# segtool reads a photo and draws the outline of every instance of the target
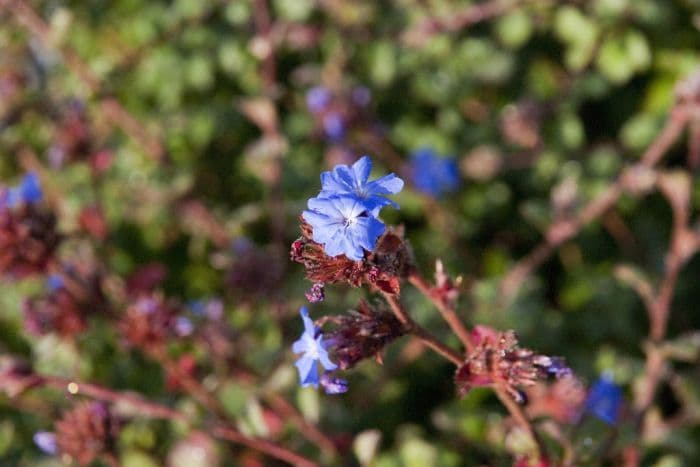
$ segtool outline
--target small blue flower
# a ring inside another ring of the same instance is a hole
[[[438,156],[432,149],[424,148],[413,153],[411,161],[411,173],[413,183],[418,190],[433,197],[439,197],[455,190],[459,187],[460,183],[459,169],[455,158],[447,158]]]
[[[306,103],[309,110],[314,113],[322,112],[330,103],[332,99],[332,93],[328,88],[321,86],[311,88],[307,93],[306,98]]]
[[[303,212],[302,216],[311,226],[313,230],[312,238],[316,243],[323,244],[325,253],[329,256],[333,257],[344,254],[349,258],[356,261],[362,260],[364,256],[364,250],[372,251],[378,238],[384,231],[385,225],[369,213],[365,204],[358,198],[346,195],[323,198],[313,198],[308,201],[309,210]]]
[[[300,337],[293,345],[292,349],[294,353],[303,354],[295,364],[299,373],[300,383],[301,387],[305,387],[312,386],[318,389],[319,381],[319,362],[324,369],[329,371],[337,369],[337,365],[330,361],[327,349],[327,344],[324,340],[319,328],[316,327],[308,314],[308,310],[304,307],[301,307],[300,312],[304,325],[304,331]]]
[[[362,107],[366,107],[371,101],[371,91],[367,87],[363,86],[357,86],[352,90],[351,95],[352,102],[356,105]]]
[[[186,317],[181,316],[177,317],[174,323],[174,329],[176,334],[181,337],[185,337],[191,335],[194,331],[194,325],[190,319]]]
[[[612,377],[608,374],[603,374],[594,384],[589,393],[584,405],[584,411],[590,413],[611,425],[616,425],[622,401],[622,389],[614,383]]]
[[[334,141],[338,141],[342,139],[345,134],[345,123],[343,119],[342,115],[334,111],[332,111],[323,116],[322,122],[324,131],[326,135],[330,140]]]
[[[386,205],[399,206],[384,196],[396,194],[402,190],[404,183],[402,179],[392,173],[370,182],[368,180],[372,167],[372,160],[367,156],[363,156],[350,167],[343,164],[337,165],[332,171],[322,172],[321,177],[322,189],[318,198],[326,198],[338,195],[351,195],[360,199],[373,216],[377,216],[380,209]]]
[[[327,372],[322,375],[320,379],[320,384],[322,388],[323,386],[325,393],[331,395],[340,394],[344,393],[348,391],[348,384],[346,380],[341,378],[336,377],[331,374]]]
[[[50,292],[54,292],[63,287],[64,285],[64,281],[63,277],[59,274],[52,274],[47,277],[46,285]]]
[[[56,455],[58,452],[58,447],[55,433],[51,432],[43,431],[39,431],[34,434],[33,439],[34,442],[40,450],[47,454],[52,455]]]
[[[33,172],[27,173],[18,186],[10,188],[7,194],[7,205],[13,208],[22,203],[29,204],[40,202],[43,197],[43,193],[38,176]]]

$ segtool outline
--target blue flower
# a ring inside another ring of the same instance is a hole
[[[311,112],[316,113],[322,112],[330,103],[332,99],[331,91],[327,88],[322,86],[318,86],[310,89],[307,93],[306,98],[306,102],[307,106]]]
[[[33,439],[34,442],[40,450],[47,454],[52,455],[56,455],[58,452],[58,447],[55,433],[51,432],[43,431],[39,431],[34,434]]]
[[[47,277],[46,284],[47,288],[52,292],[56,291],[64,286],[64,281],[63,277],[59,274],[52,274]]]
[[[327,372],[321,376],[320,380],[320,384],[324,389],[326,393],[330,395],[341,394],[347,392],[348,388],[348,384],[346,380],[341,378],[336,377],[331,374]]]
[[[364,156],[350,167],[343,164],[338,165],[332,170],[321,174],[322,189],[318,198],[326,198],[337,195],[351,195],[361,200],[373,216],[377,216],[380,209],[388,204],[398,208],[397,204],[385,197],[385,195],[396,194],[402,190],[404,183],[399,177],[392,173],[370,182],[368,180],[372,166],[371,158]]]
[[[458,167],[456,160],[452,158],[439,157],[432,149],[424,148],[413,153],[411,161],[411,173],[413,183],[418,190],[433,197],[439,197],[458,188],[460,184],[460,179]]]
[[[43,197],[43,193],[38,176],[33,172],[28,172],[18,186],[10,188],[7,195],[7,204],[11,207],[15,207],[22,203],[29,204],[40,202]]]
[[[308,311],[305,307],[301,307],[300,312],[304,325],[304,331],[300,337],[293,345],[292,349],[294,353],[303,354],[295,364],[299,373],[300,383],[301,387],[305,387],[312,386],[318,389],[319,381],[319,362],[325,370],[333,370],[337,369],[337,365],[330,361],[327,349],[327,344],[324,340],[319,328],[316,327],[308,315]]]
[[[327,198],[313,198],[308,201],[309,210],[303,212],[302,217],[313,229],[312,237],[315,242],[324,245],[324,250],[327,255],[333,257],[344,254],[349,258],[356,261],[362,260],[364,256],[364,250],[372,251],[378,238],[384,231],[384,224],[368,212],[367,206],[358,198],[346,195],[340,195]]]
[[[323,116],[322,120],[323,128],[326,135],[330,140],[335,141],[341,140],[345,134],[345,123],[343,119],[342,115],[337,112],[332,111]]]
[[[622,393],[621,388],[614,383],[612,377],[608,374],[603,374],[592,387],[584,404],[584,411],[592,414],[611,425],[616,425],[622,401]]]

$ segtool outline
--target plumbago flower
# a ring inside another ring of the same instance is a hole
[[[365,284],[387,293],[398,294],[400,287],[400,279],[407,276],[413,266],[412,254],[401,227],[387,229],[382,221],[377,217],[382,207],[389,205],[398,206],[385,195],[398,193],[403,188],[403,181],[394,174],[387,175],[376,180],[368,181],[372,163],[366,155],[351,166],[340,164],[332,170],[321,175],[322,189],[318,196],[308,201],[308,209],[301,216],[301,226],[302,236],[293,243],[290,254],[291,260],[304,265],[308,279],[315,283],[307,297],[312,302],[322,301],[324,296],[323,286],[327,283],[346,283],[355,288]]]
[[[298,340],[293,344],[292,349],[294,353],[303,354],[295,364],[299,373],[301,387],[305,387],[312,386],[317,389],[320,383],[329,394],[335,394],[347,391],[347,384],[342,380],[333,377],[319,374],[319,362],[326,371],[332,371],[338,368],[336,364],[330,361],[327,348],[328,344],[321,333],[319,328],[315,325],[309,316],[308,311],[305,307],[301,307],[300,312],[304,326],[304,331]]]
[[[618,421],[621,405],[622,407],[622,391],[620,387],[615,384],[611,375],[606,373],[598,379],[590,390],[584,405],[584,411],[593,415],[602,420],[610,425],[615,425]]]
[[[438,198],[445,194],[456,190],[460,184],[459,170],[455,158],[440,157],[431,148],[424,148],[417,151],[412,154],[410,171],[413,183],[418,190],[428,195]]]
[[[377,240],[384,230],[384,224],[379,220],[368,213],[367,207],[360,199],[347,195],[342,195],[326,198],[313,198],[309,200],[308,205],[310,210],[303,213],[303,217],[313,228],[313,241],[322,244],[327,255],[334,257],[344,254],[349,258],[358,261],[363,259],[365,250],[373,250]]]
[[[403,187],[403,181],[394,174],[390,174],[370,182],[368,180],[372,165],[370,157],[364,156],[350,167],[342,164],[335,167],[332,171],[321,173],[322,189],[318,196],[309,200],[308,205],[309,210],[303,212],[302,217],[313,228],[312,237],[313,241],[323,245],[326,255],[333,257],[343,254],[350,259],[357,261],[364,259],[365,250],[372,252],[379,237],[384,231],[384,225],[377,217],[382,207],[389,205],[398,206],[384,195],[397,194]]]
[[[386,197],[386,195],[398,194],[402,189],[405,182],[393,173],[370,182],[368,180],[372,167],[371,158],[364,156],[351,166],[342,164],[335,167],[332,171],[328,171],[321,174],[322,189],[318,198],[330,198],[336,196],[349,195],[359,199],[375,218],[382,207],[389,205],[399,208],[397,204]]]

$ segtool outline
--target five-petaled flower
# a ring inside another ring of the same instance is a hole
[[[320,381],[319,366],[319,362],[325,370],[330,371],[337,369],[337,365],[330,361],[327,348],[327,344],[324,340],[319,328],[313,322],[309,316],[307,308],[301,307],[300,312],[304,325],[304,332],[296,342],[294,342],[292,349],[294,353],[303,354],[294,365],[298,368],[301,387],[312,386],[317,389]]]
[[[324,245],[324,250],[327,255],[334,257],[344,253],[350,259],[358,261],[364,257],[364,250],[373,250],[378,238],[384,231],[384,224],[369,213],[366,206],[357,198],[345,195],[326,198],[313,198],[308,201],[309,210],[303,212],[303,217],[313,228],[312,238],[316,242]]]
[[[372,167],[372,162],[368,156],[364,156],[351,166],[342,164],[338,165],[331,171],[323,172],[321,176],[322,188],[318,198],[327,198],[335,196],[349,195],[358,198],[373,216],[377,216],[381,208],[388,205],[399,207],[396,203],[390,200],[385,196],[399,193],[402,189],[404,184],[402,179],[392,173],[370,182],[368,180]]]
[[[368,181],[372,165],[370,158],[365,156],[351,166],[340,164],[332,170],[321,174],[322,188],[318,196],[308,201],[308,210],[303,212],[302,217],[312,227],[312,241],[322,245],[326,255],[333,257],[344,255],[351,260],[360,261],[365,257],[365,251],[373,251],[378,239],[385,230],[385,226],[377,217],[382,207],[389,205],[399,206],[385,196],[398,193],[403,188],[403,181],[394,174],[390,174],[373,181]]]

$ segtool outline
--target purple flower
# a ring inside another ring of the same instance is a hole
[[[47,454],[52,455],[56,455],[58,452],[58,447],[55,433],[51,432],[43,431],[39,431],[34,434],[33,439],[34,442],[40,450]]]
[[[351,94],[351,98],[353,103],[361,107],[366,107],[370,103],[371,99],[371,91],[367,87],[363,86],[357,86],[352,90]]]
[[[10,188],[7,194],[7,204],[11,207],[15,207],[22,203],[29,204],[40,202],[43,197],[43,193],[38,176],[34,172],[28,172],[19,184],[15,187]]]
[[[413,153],[411,160],[411,174],[413,183],[418,190],[433,197],[439,197],[458,188],[460,184],[460,178],[457,163],[454,158],[447,158],[438,156],[431,148],[423,148]]]
[[[611,425],[617,424],[620,409],[622,402],[622,392],[620,387],[614,383],[612,377],[608,374],[603,374],[592,387],[584,404],[584,411],[590,413]]]
[[[312,88],[307,92],[306,99],[307,106],[311,112],[316,113],[322,112],[330,103],[332,99],[332,95],[331,91],[327,88],[322,86],[318,86]]]
[[[177,317],[174,323],[174,329],[177,335],[181,337],[185,337],[191,335],[194,331],[194,325],[191,320],[186,317]]]
[[[396,203],[388,199],[384,195],[396,194],[402,190],[404,183],[399,177],[392,173],[370,182],[368,180],[372,167],[372,161],[368,156],[364,156],[351,166],[342,164],[338,165],[332,170],[321,174],[322,189],[318,198],[326,198],[338,195],[351,195],[361,200],[365,207],[371,212],[372,216],[377,216],[381,208],[387,205],[398,207]]]
[[[325,253],[329,256],[333,257],[344,254],[349,258],[356,261],[362,260],[364,256],[364,250],[372,251],[378,238],[384,231],[384,224],[372,215],[363,201],[355,197],[346,195],[340,195],[327,198],[313,198],[308,201],[309,210],[303,212],[302,216],[311,226],[313,230],[312,238],[316,243],[323,244]]]
[[[341,394],[347,392],[348,388],[348,384],[346,380],[341,378],[336,377],[331,374],[327,372],[321,376],[320,380],[320,384],[324,389],[326,393],[330,395]]]
[[[52,274],[47,277],[46,283],[46,287],[52,292],[56,291],[64,286],[64,281],[63,277],[59,274]]]
[[[304,325],[304,331],[300,337],[293,345],[292,349],[294,353],[303,354],[295,364],[299,373],[300,383],[301,387],[313,386],[317,389],[320,382],[319,376],[319,362],[325,370],[335,370],[338,366],[330,361],[328,354],[327,347],[319,328],[315,326],[308,314],[308,310],[304,307],[301,307],[300,312]]]
[[[337,141],[343,138],[345,134],[345,123],[343,119],[342,115],[337,112],[332,111],[323,116],[322,122],[324,131],[327,137],[333,141]]]

